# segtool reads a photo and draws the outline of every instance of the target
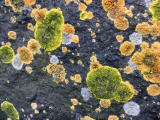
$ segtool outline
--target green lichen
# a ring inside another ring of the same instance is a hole
[[[24,1],[22,0],[10,0],[12,5],[16,8],[20,8],[24,6]]]
[[[13,104],[7,101],[3,101],[5,102],[1,103],[1,110],[6,113],[7,116],[13,120],[19,120],[19,115],[16,109]]]
[[[86,20],[88,17],[88,12],[86,11],[82,11],[80,14],[80,20]]]
[[[149,10],[151,13],[153,18],[159,21],[160,21],[160,0],[156,0],[151,3],[151,8],[150,6]]]
[[[52,51],[56,49],[61,46],[62,40],[62,27],[64,23],[64,18],[62,13],[63,12],[58,9],[51,9],[51,10],[47,12],[45,17],[43,21],[41,22],[37,22],[36,25],[35,31],[34,35],[36,40],[38,40],[42,48],[46,50],[47,51]]]
[[[3,63],[11,63],[15,55],[14,51],[11,47],[4,45],[6,46],[1,46],[0,49],[0,59],[1,59]]]
[[[118,102],[126,102],[130,100],[134,95],[134,90],[133,90],[128,82],[122,82],[118,88],[116,94],[115,100]]]
[[[87,80],[86,78],[87,85],[91,93],[93,93],[96,98],[101,99],[114,99],[116,92],[116,91],[122,80],[121,76],[117,69],[107,66],[104,66],[97,68],[90,71],[87,75]]]
[[[101,67],[94,69],[88,72],[86,80],[87,84],[87,85],[90,91],[95,97],[95,98],[100,99],[106,99],[115,100],[119,102],[124,102],[130,100],[133,96],[134,93],[132,89],[129,84],[130,83],[123,82],[122,79],[121,75],[117,69],[107,66],[101,66]]]

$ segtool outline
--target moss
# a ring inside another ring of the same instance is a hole
[[[160,0],[156,0],[151,3],[151,8],[150,6],[149,10],[151,13],[153,18],[159,21],[160,19]]]
[[[133,88],[131,88],[130,84],[127,82],[122,82],[118,88],[117,91],[115,100],[118,102],[126,102],[130,100],[134,95],[134,91]]]
[[[19,115],[16,109],[13,104],[7,101],[4,101],[1,105],[1,110],[7,114],[7,116],[13,120],[19,120]]]
[[[0,49],[0,59],[1,59],[3,63],[11,63],[13,59],[15,54],[13,49],[10,47],[6,45],[5,46],[1,46]]]
[[[62,40],[62,27],[64,23],[64,19],[63,15],[61,11],[57,9],[51,9],[51,10],[47,12],[45,17],[43,21],[41,22],[36,22],[36,26],[34,35],[36,40],[38,40],[42,48],[46,50],[47,51],[52,51],[56,49],[61,46]]]
[[[22,0],[10,0],[12,5],[16,8],[20,8],[24,6],[24,1]]]
[[[91,93],[95,94],[93,95],[98,99],[114,99],[116,91],[122,80],[121,76],[118,70],[114,68],[107,66],[101,66],[101,67],[91,70],[87,75],[87,80],[86,78],[87,85]]]

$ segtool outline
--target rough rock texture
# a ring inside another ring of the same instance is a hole
[[[67,48],[72,51],[65,54],[61,52],[61,48],[63,45],[58,49],[50,53],[59,56],[59,60],[62,61],[67,73],[67,78],[70,84],[61,83],[63,84],[57,84],[52,81],[52,77],[40,69],[49,64],[49,55],[41,49],[42,54],[34,56],[34,61],[29,65],[33,68],[33,73],[29,74],[25,71],[24,66],[22,70],[18,71],[13,68],[11,64],[4,64],[0,61],[0,103],[6,100],[12,102],[19,112],[20,116],[20,120],[29,120],[30,114],[34,114],[31,120],[46,120],[47,117],[51,120],[79,120],[80,117],[87,115],[97,120],[107,120],[108,116],[112,114],[120,116],[120,114],[124,113],[123,106],[124,103],[118,103],[113,101],[111,107],[107,109],[103,109],[100,113],[95,112],[95,109],[99,107],[99,101],[92,97],[85,103],[81,95],[81,88],[86,86],[85,78],[88,71],[89,71],[90,57],[94,51],[98,59],[102,65],[108,65],[117,68],[121,68],[126,66],[129,60],[130,56],[128,57],[122,56],[119,51],[120,44],[115,40],[115,35],[120,34],[124,35],[125,40],[129,40],[129,35],[135,31],[136,24],[147,21],[151,18],[150,13],[148,18],[143,17],[143,15],[138,16],[138,19],[132,18],[128,18],[131,26],[125,31],[116,30],[112,21],[108,19],[106,14],[101,5],[101,0],[93,0],[92,4],[88,6],[87,10],[92,11],[95,17],[91,20],[81,21],[79,18],[80,11],[78,11],[78,5],[73,3],[66,5],[64,0],[37,0],[37,3],[41,4],[43,8],[60,8],[63,12],[65,20],[65,23],[69,23],[73,25],[80,40],[80,48],[77,44],[73,43],[67,46]],[[4,0],[0,0],[0,42],[11,42],[16,53],[17,48],[27,44],[30,38],[33,38],[33,32],[27,29],[27,23],[32,22],[35,26],[35,21],[30,16],[27,10],[22,13],[14,13],[11,8],[4,5]],[[160,108],[156,103],[160,100],[160,96],[154,97],[148,96],[146,89],[150,83],[145,81],[139,71],[135,71],[129,75],[123,73],[123,71],[120,71],[124,81],[128,80],[140,93],[132,99],[134,101],[140,105],[141,111],[137,117],[126,116],[124,120],[159,120],[158,115]],[[130,5],[136,6],[133,11],[135,17],[138,13],[144,13],[146,9],[144,0],[126,0],[126,5],[128,9]],[[74,85],[73,81],[69,80],[69,77],[77,73],[81,75],[82,79],[82,84]],[[75,111],[70,110],[71,103],[70,98],[75,98],[83,104],[75,107]],[[7,33],[11,30],[17,31],[17,40],[8,40]],[[38,105],[39,114],[35,114],[31,107],[31,102],[36,102]],[[92,43],[92,38],[87,28],[92,28],[96,34],[96,42]],[[0,110],[0,120],[6,120],[7,116]],[[13,24],[10,20],[11,16],[16,16],[17,22]],[[84,68],[76,63],[80,58],[84,64]],[[76,62],[74,64],[70,63],[68,59],[72,59]],[[146,38],[143,40],[152,42],[150,38]],[[80,53],[80,56],[73,55],[72,53]],[[100,23],[100,27],[96,27],[96,22]],[[42,113],[44,109],[48,113]],[[140,46],[136,46],[137,51]],[[44,103],[44,107],[40,105]],[[54,106],[52,110],[50,106]],[[21,40],[25,38],[24,42]],[[21,111],[23,107],[24,112]],[[80,26],[77,25],[78,22]]]

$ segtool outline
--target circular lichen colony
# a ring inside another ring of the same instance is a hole
[[[13,49],[10,47],[6,45],[5,46],[1,46],[0,49],[0,59],[1,59],[3,63],[11,63],[13,59],[15,54]]]
[[[42,48],[46,50],[47,51],[52,51],[56,49],[61,46],[62,40],[62,27],[64,23],[64,18],[62,12],[58,9],[51,9],[51,10],[47,12],[45,17],[43,21],[41,22],[36,22],[36,26],[34,35],[36,40],[38,40]]]
[[[97,68],[90,71],[87,75],[87,85],[91,93],[93,93],[96,98],[101,99],[114,99],[115,97],[116,92],[115,92],[120,84],[122,80],[121,76],[117,69],[107,66],[104,66]]]

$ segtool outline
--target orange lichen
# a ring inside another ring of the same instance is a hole
[[[72,39],[72,42],[77,43],[79,42],[79,36],[78,35],[74,35]]]
[[[109,10],[107,14],[108,18],[112,20],[113,22],[116,18],[117,19],[121,17],[124,17],[125,15],[125,7],[120,7],[113,9]]]
[[[135,48],[135,45],[132,43],[128,41],[123,42],[120,46],[120,49],[119,49],[122,55],[127,56],[131,55]]]
[[[123,35],[116,35],[116,40],[119,42],[123,42],[124,39]]]
[[[148,48],[146,49],[142,49],[142,51],[140,52],[135,52],[131,59],[133,63],[135,63],[137,67],[138,70],[142,70],[146,72],[150,72],[151,71],[159,69],[156,67],[158,67],[157,65],[159,64],[160,60],[159,55],[158,57],[157,52],[152,49]]]
[[[109,10],[117,8],[125,5],[125,4],[124,0],[102,0],[102,4],[103,8],[106,12]]]
[[[19,47],[17,51],[19,59],[26,64],[30,64],[32,62],[33,58],[32,52],[26,47],[24,46],[20,48]]]
[[[90,5],[92,2],[92,0],[84,0],[84,2],[88,5]]]
[[[73,0],[65,0],[66,4],[68,4]]]
[[[36,0],[23,0],[25,5],[29,7],[35,4],[36,2]]]
[[[70,24],[64,24],[63,26],[63,30],[68,34],[75,34],[75,31],[74,27]]]
[[[79,104],[79,103],[77,99],[71,99],[69,100],[73,103],[71,104],[75,106],[77,105]]]
[[[32,31],[34,31],[34,27],[32,23],[28,23],[27,26],[28,29]]]
[[[71,108],[70,109],[73,111],[75,108],[75,106],[73,105],[69,107]]]
[[[88,8],[87,7],[84,3],[80,2],[79,5],[78,9],[80,10],[78,11],[84,11]]]
[[[94,17],[93,12],[89,11],[88,12],[88,19],[92,19]]]
[[[96,120],[88,116],[84,116],[83,118],[80,118],[80,120]]]
[[[99,103],[101,106],[101,107],[105,108],[109,108],[111,104],[110,100],[108,99],[101,99]]]
[[[64,69],[63,65],[51,64],[49,64],[46,68],[48,73],[51,74],[54,80],[52,81],[55,81],[57,83],[65,81],[66,72],[65,71],[65,67]]]
[[[27,67],[26,65],[25,70],[30,74],[33,72],[32,67],[28,66]]]
[[[75,74],[75,76],[70,76],[70,79],[77,83],[81,83],[82,82],[82,78],[81,78],[80,74]]]
[[[144,41],[143,43],[142,41],[142,44],[140,46],[141,49],[144,49],[149,48],[149,43],[148,43]]]
[[[95,62],[90,62],[90,70],[97,68],[101,66],[103,66],[97,61],[93,61]]]
[[[150,25],[146,22],[143,22],[139,24],[136,26],[135,32],[136,31],[140,34],[141,34],[145,37],[147,37],[150,33],[151,29]]]
[[[14,31],[9,31],[8,34],[8,38],[14,40],[17,38],[16,32]]]
[[[120,30],[125,30],[129,28],[129,24],[128,19],[125,18],[125,17],[121,17],[119,18],[114,20],[114,24],[115,28],[116,28]]]
[[[139,69],[143,75],[144,79],[153,83],[159,83],[160,81],[160,60],[159,49],[158,51],[154,49],[150,48],[145,48],[147,49],[142,49],[141,52],[138,52],[134,53],[134,54],[131,59],[133,63],[135,63],[137,67],[138,71]]]
[[[108,118],[108,120],[119,120],[118,116],[114,115],[110,115]]]
[[[156,84],[152,84],[148,86],[147,89],[147,93],[151,96],[156,96],[160,95],[160,87]]]
[[[34,39],[30,39],[28,42],[28,45],[27,46],[30,51],[34,54],[38,53],[39,52],[41,47],[38,41]]]
[[[151,46],[151,48],[157,51],[160,51],[160,42],[154,42]]]
[[[129,74],[132,72],[132,68],[130,66],[126,66],[123,70],[124,70],[124,73]]]
[[[158,26],[155,24],[151,26],[151,29],[150,34],[153,36],[160,36],[160,26]]]
[[[45,8],[41,9],[37,8],[39,9],[36,8],[34,9],[33,9],[31,13],[31,17],[34,17],[36,22],[41,21],[39,22],[43,21],[44,18],[47,12],[47,9]]]
[[[67,48],[68,47],[62,47],[62,52],[65,53],[68,51]]]

